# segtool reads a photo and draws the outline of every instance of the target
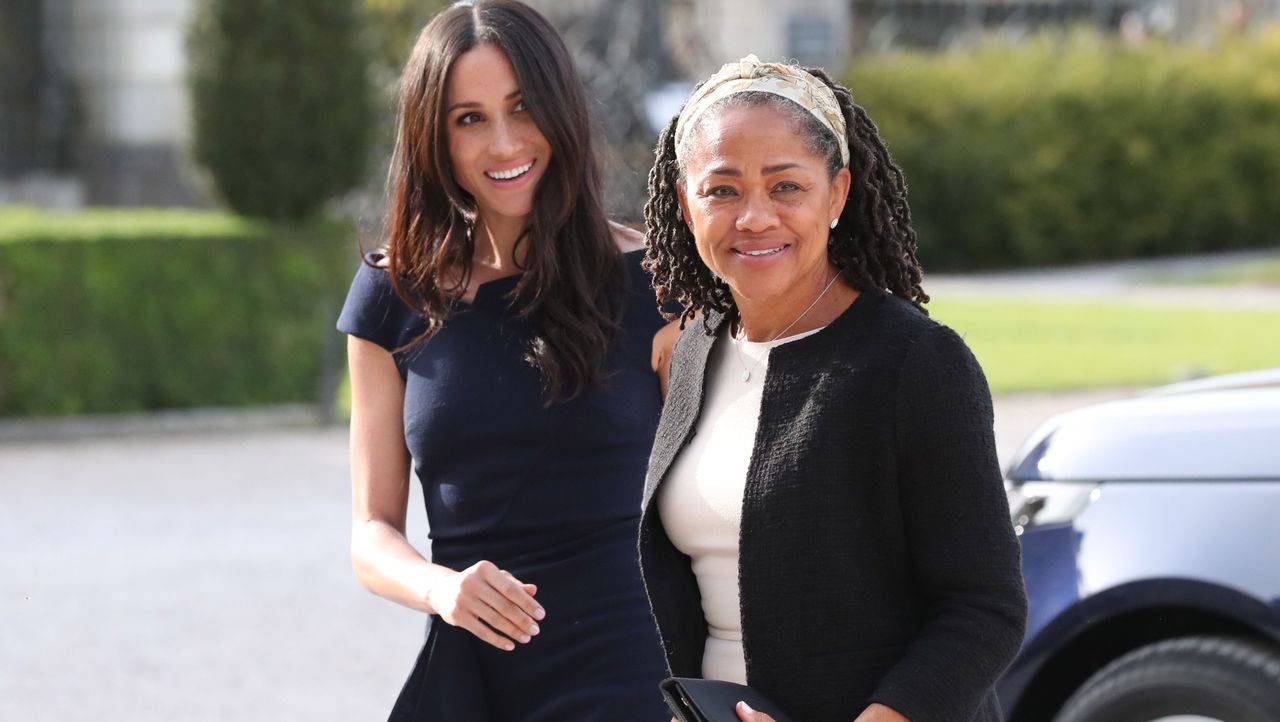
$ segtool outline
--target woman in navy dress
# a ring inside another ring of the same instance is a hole
[[[458,722],[618,721],[667,719],[657,687],[666,669],[639,575],[635,543],[644,472],[661,405],[660,374],[673,333],[654,306],[649,276],[640,268],[639,235],[613,225],[604,216],[582,85],[562,41],[542,16],[514,0],[479,0],[445,9],[423,30],[404,71],[384,249],[360,266],[338,325],[347,334],[352,387],[353,564],[361,584],[376,594],[432,615],[427,641],[391,713],[391,720]],[[432,543],[429,562],[404,536],[410,466],[422,484]]]

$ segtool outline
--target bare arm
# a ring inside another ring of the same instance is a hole
[[[410,545],[404,535],[409,489],[409,455],[404,445],[402,418],[404,386],[390,353],[372,343],[349,336],[348,350],[353,398],[350,441],[352,477],[352,562],[357,579],[369,591],[411,608],[428,613],[434,612],[427,601],[427,592],[447,570],[430,563]]]
[[[544,613],[533,597],[537,587],[525,584],[485,560],[459,572],[427,561],[404,537],[409,490],[410,456],[404,444],[403,415],[404,385],[390,353],[376,344],[349,336],[348,348],[352,393],[351,437],[350,442],[352,474],[352,564],[358,580],[369,591],[416,610],[439,615],[447,623],[464,628],[496,647],[513,650],[512,640],[526,642],[539,631],[534,619],[541,619]]]

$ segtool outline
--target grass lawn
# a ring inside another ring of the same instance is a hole
[[[1189,268],[1153,273],[1146,278],[1145,282],[1168,285],[1254,286],[1271,287],[1280,287],[1280,256],[1272,256],[1254,260],[1242,261],[1214,267],[1209,270]]]
[[[1275,259],[1242,265],[1207,274],[1202,277],[1201,282],[1214,284],[1237,285],[1259,285],[1280,287],[1280,259]]]
[[[1120,304],[1052,302],[983,298],[930,302],[931,315],[962,334],[983,366],[994,393],[1158,385],[1192,377],[1280,366],[1280,310],[1263,310],[1151,308]]]

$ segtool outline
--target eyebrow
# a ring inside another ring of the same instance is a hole
[[[457,103],[451,106],[446,110],[446,114],[451,113],[455,110],[465,108],[476,108],[481,107],[480,103],[472,101]],[[504,100],[511,100],[518,97],[522,94],[520,89],[516,89],[505,96]]]
[[[803,167],[798,163],[782,163],[764,167],[762,170],[763,174],[769,175],[796,168]],[[743,175],[741,171],[735,168],[728,166],[721,166],[711,170],[708,174],[735,177],[740,177]]]

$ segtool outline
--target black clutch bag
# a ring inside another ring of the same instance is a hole
[[[694,678],[670,677],[661,683],[660,688],[667,704],[680,722],[740,722],[735,708],[738,701],[744,701],[755,710],[769,714],[778,722],[791,722],[790,718],[761,693],[751,687],[723,681]]]

